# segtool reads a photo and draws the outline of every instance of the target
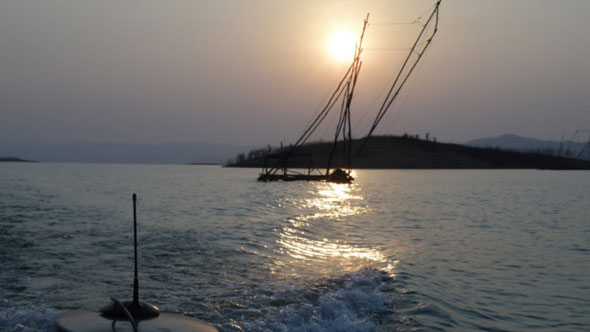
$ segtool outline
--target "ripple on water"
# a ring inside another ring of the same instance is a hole
[[[213,322],[222,331],[399,331],[544,330],[577,331],[590,330],[589,259],[590,227],[587,222],[588,173],[519,171],[359,171],[354,186],[332,186],[314,183],[285,183],[263,184],[255,182],[255,171],[200,167],[123,165],[38,165],[26,166],[34,171],[1,165],[0,192],[0,330],[45,331],[57,312],[75,307],[99,308],[110,297],[129,298],[131,278],[130,193],[139,193],[140,245],[140,274],[143,297],[170,311],[178,311]]]

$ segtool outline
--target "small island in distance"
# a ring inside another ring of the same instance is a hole
[[[0,157],[0,162],[38,162],[40,161],[22,159],[18,157],[8,156],[4,156],[6,157]]]
[[[475,147],[449,143],[440,143],[433,140],[421,139],[416,136],[406,135],[402,136],[375,136],[368,139],[360,155],[356,156],[353,168],[362,169],[543,169],[566,170],[590,170],[590,161],[546,154],[535,152],[525,152],[505,150],[494,148]],[[333,142],[314,142],[302,146],[292,153],[288,161],[289,167],[306,169],[310,167],[322,169],[326,164]],[[252,150],[248,153],[239,155],[224,166],[228,167],[264,167],[265,161],[270,164],[290,148],[271,148],[270,146],[265,149]],[[337,146],[332,167],[343,167],[342,147]],[[362,139],[355,139],[352,144],[352,151],[358,151],[362,143]]]

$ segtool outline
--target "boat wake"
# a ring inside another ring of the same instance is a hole
[[[343,275],[338,277],[324,278],[310,282],[305,282],[291,279],[261,286],[253,290],[242,299],[229,301],[228,306],[223,314],[229,320],[219,327],[221,331],[375,331],[381,330],[378,325],[380,315],[391,316],[393,309],[389,293],[393,291],[393,280],[387,273],[372,269],[366,269],[357,272]]]
[[[53,326],[56,318],[59,314],[59,312],[42,305],[36,305],[32,303],[22,302],[13,303],[3,298],[0,308],[0,330],[5,331],[33,332],[50,331],[54,330]]]
[[[336,277],[317,279],[311,282],[291,279],[260,285],[242,296],[224,300],[218,308],[217,322],[213,322],[220,331],[380,331],[379,324],[383,316],[391,317],[393,310],[392,296],[393,288],[393,280],[387,273],[369,268],[356,272]],[[4,299],[0,311],[0,327],[5,331],[33,332],[54,330],[54,321],[61,311],[41,305],[23,302],[13,303]]]

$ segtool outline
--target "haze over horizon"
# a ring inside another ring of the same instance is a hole
[[[266,0],[242,2],[232,1],[117,1],[83,2],[67,0],[29,2],[9,0],[0,2],[0,141],[42,141],[127,142],[131,143],[202,142],[241,145],[262,145],[294,142],[334,88],[349,63],[335,59],[327,49],[331,35],[343,30],[360,33],[363,18],[370,12],[362,69],[352,109],[355,135],[362,136],[388,85],[417,32],[417,25],[388,24],[414,21],[434,4],[433,0],[405,1],[335,1],[331,0],[286,2]],[[547,0],[446,0],[442,2],[439,31],[418,70],[377,133],[399,135],[407,133],[435,136],[439,141],[461,142],[508,133],[555,141],[580,129],[590,129],[590,40],[586,35],[590,28],[590,2],[582,0],[551,1]],[[331,137],[329,122],[317,138]]]

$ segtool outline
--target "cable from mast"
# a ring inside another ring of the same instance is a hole
[[[439,12],[441,0],[438,0],[414,43],[397,74],[367,134],[363,139],[361,145],[357,151],[352,161],[353,163],[358,159],[368,140],[372,135],[386,113],[390,110],[393,103],[406,83],[427,50],[438,30],[439,18]],[[431,29],[430,33],[426,32]],[[413,55],[414,59],[412,60]]]

